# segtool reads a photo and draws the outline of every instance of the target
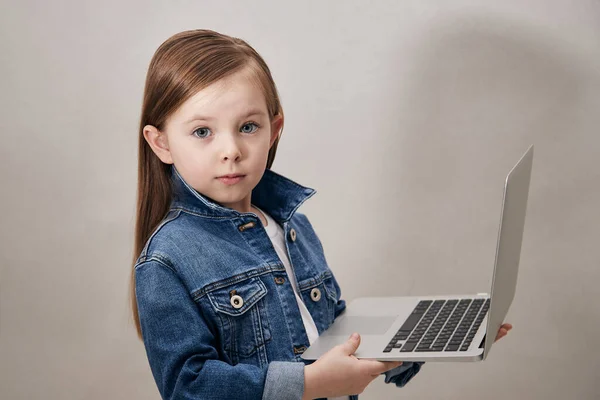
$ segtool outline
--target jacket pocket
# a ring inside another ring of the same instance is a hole
[[[247,358],[253,355],[259,347],[264,346],[271,338],[271,334],[264,297],[267,295],[267,288],[260,279],[254,277],[206,293],[209,300],[220,321],[224,349],[229,353],[232,359]]]

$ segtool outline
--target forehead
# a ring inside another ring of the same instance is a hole
[[[220,80],[200,90],[184,102],[178,111],[176,117],[185,119],[196,114],[201,114],[202,116],[218,118],[223,116],[240,113],[250,109],[259,109],[267,113],[266,101],[258,79],[254,76],[254,72],[247,70],[242,70]]]

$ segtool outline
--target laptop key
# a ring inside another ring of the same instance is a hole
[[[448,345],[448,346],[445,351],[457,351],[459,349],[459,345]]]
[[[406,332],[404,331],[408,332],[412,331],[417,324],[421,318],[422,314],[418,314],[412,313],[409,317],[404,323],[400,329],[399,331]]]
[[[400,352],[411,352],[416,347],[416,343],[406,343],[400,350]]]

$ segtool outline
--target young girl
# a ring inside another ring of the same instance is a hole
[[[324,257],[322,246],[307,217],[296,210],[316,192],[271,171],[284,120],[278,93],[267,66],[259,54],[244,41],[205,29],[178,33],[159,46],[150,63],[145,86],[140,124],[137,216],[135,232],[135,258],[131,284],[133,313],[138,333],[144,344],[154,378],[163,399],[306,399],[342,396],[356,398],[373,379],[389,370],[386,381],[403,385],[418,371],[422,363],[382,362],[356,359],[353,355],[361,340],[356,334],[312,364],[299,357],[318,335],[329,327],[345,307],[339,286]]]

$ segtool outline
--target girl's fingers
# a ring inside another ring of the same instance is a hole
[[[496,338],[495,341],[497,341],[503,337],[507,335],[507,331],[503,329],[501,329],[498,333]]]
[[[384,362],[389,365],[387,366],[385,371],[382,371],[371,375],[373,379],[375,379],[383,373],[384,373],[398,367],[402,365],[402,362]]]
[[[389,361],[384,362],[372,360],[359,360],[362,364],[363,367],[367,370],[369,374],[373,376],[377,376],[382,373],[400,366],[403,362]]]
[[[507,335],[508,331],[509,331],[514,327],[510,324],[506,323],[501,326],[497,334],[497,336],[495,339],[495,341],[497,341],[503,337]]]

